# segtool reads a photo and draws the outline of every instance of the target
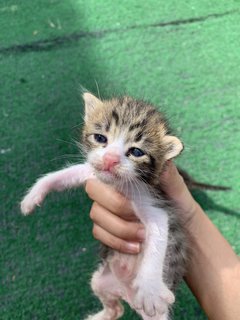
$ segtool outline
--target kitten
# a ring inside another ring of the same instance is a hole
[[[159,179],[167,160],[174,158],[182,151],[183,145],[177,137],[171,135],[168,125],[162,114],[149,104],[129,97],[115,98],[110,100],[102,101],[89,93],[84,93],[83,97],[85,102],[85,123],[83,131],[83,143],[87,156],[86,163],[71,166],[59,171],[48,174],[38,180],[29,191],[21,203],[21,211],[26,215],[31,213],[36,206],[40,206],[47,194],[53,190],[57,191],[80,186],[89,178],[95,176],[103,182],[111,185],[132,201],[132,205],[137,216],[144,225],[146,232],[146,238],[138,255],[128,255],[109,249],[107,255],[93,276],[91,282],[92,288],[103,304],[103,310],[96,314],[88,316],[87,320],[112,320],[120,318],[123,314],[123,308],[119,299],[125,300],[145,320],[165,320],[169,319],[170,308],[175,299],[173,292],[184,274],[188,254],[187,237],[175,208],[166,201],[160,191]]]

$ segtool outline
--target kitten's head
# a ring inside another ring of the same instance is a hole
[[[112,184],[121,183],[140,180],[146,183],[155,184],[159,182],[159,177],[166,161],[177,156],[182,151],[183,146],[180,140],[176,137],[170,135],[168,126],[161,113],[159,112],[151,105],[142,101],[135,100],[129,97],[115,98],[108,100],[101,101],[90,93],[84,93],[83,97],[85,104],[85,124],[83,132],[83,144],[86,150],[88,158],[88,162],[94,167],[97,177],[104,182]]]

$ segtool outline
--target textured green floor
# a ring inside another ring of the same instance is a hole
[[[240,1],[224,0],[157,1],[127,0],[118,1],[102,0],[61,0],[25,1],[0,0],[0,170],[1,174],[0,249],[0,320],[62,319],[67,320],[84,319],[84,315],[99,307],[98,301],[91,295],[88,283],[90,275],[96,264],[96,244],[91,235],[91,223],[88,217],[90,203],[82,190],[49,196],[43,208],[34,215],[26,218],[20,215],[18,203],[26,190],[40,174],[60,168],[68,161],[79,161],[78,151],[73,142],[78,137],[81,124],[82,104],[79,93],[80,84],[96,93],[96,80],[102,94],[127,93],[136,97],[144,98],[164,107],[176,131],[185,142],[185,152],[178,162],[199,180],[233,186],[233,191],[226,193],[195,193],[196,197],[239,255],[240,253],[239,146],[240,132]],[[179,290],[174,319],[207,319],[184,284]],[[138,319],[129,309],[124,319]]]

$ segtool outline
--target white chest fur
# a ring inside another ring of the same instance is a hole
[[[174,302],[174,296],[163,282],[163,269],[168,240],[168,215],[165,210],[156,206],[155,201],[144,187],[140,185],[135,189],[129,186],[125,188],[132,201],[135,212],[146,228],[146,238],[141,255],[137,257],[131,257],[117,253],[105,266],[101,266],[99,270],[93,275],[92,284],[93,289],[103,303],[104,307],[103,311],[88,318],[94,320],[108,320],[116,319],[122,314],[122,310],[118,301],[119,298],[125,298],[131,306],[146,320],[149,316],[153,320],[157,319],[165,320],[168,316],[168,306]],[[52,191],[61,191],[65,189],[81,186],[88,178],[93,177],[93,171],[91,166],[87,163],[84,164],[72,166],[56,172],[50,173],[38,180],[25,197],[21,203],[21,210],[26,215],[32,212],[36,206],[40,205],[48,193]],[[127,260],[125,272],[118,266]],[[129,278],[125,275],[130,271]]]

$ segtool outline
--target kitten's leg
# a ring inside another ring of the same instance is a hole
[[[94,273],[91,281],[91,285],[93,290],[95,294],[99,298],[103,305],[103,310],[93,315],[88,316],[86,320],[114,320],[120,318],[123,314],[124,310],[119,300],[122,295],[121,284],[117,279],[112,273],[107,265],[101,265],[99,269]]]
[[[92,173],[92,169],[89,164],[85,163],[85,164],[74,165],[70,167],[54,172],[48,174],[39,179],[33,186],[29,191],[21,203],[21,210],[24,215],[26,215],[32,212],[36,206],[40,206],[47,194],[53,191],[63,191],[61,190],[77,187],[81,185],[90,177]]]
[[[144,208],[144,211],[137,207],[139,217],[146,227],[146,241],[145,239],[143,258],[141,264],[138,270],[137,275],[133,282],[133,288],[137,291],[133,300],[133,305],[136,310],[143,310],[146,315],[152,317],[156,315],[163,316],[167,314],[169,305],[174,302],[175,298],[172,292],[171,292],[163,281],[163,273],[164,261],[166,253],[168,240],[168,214],[164,209],[151,206]]]

